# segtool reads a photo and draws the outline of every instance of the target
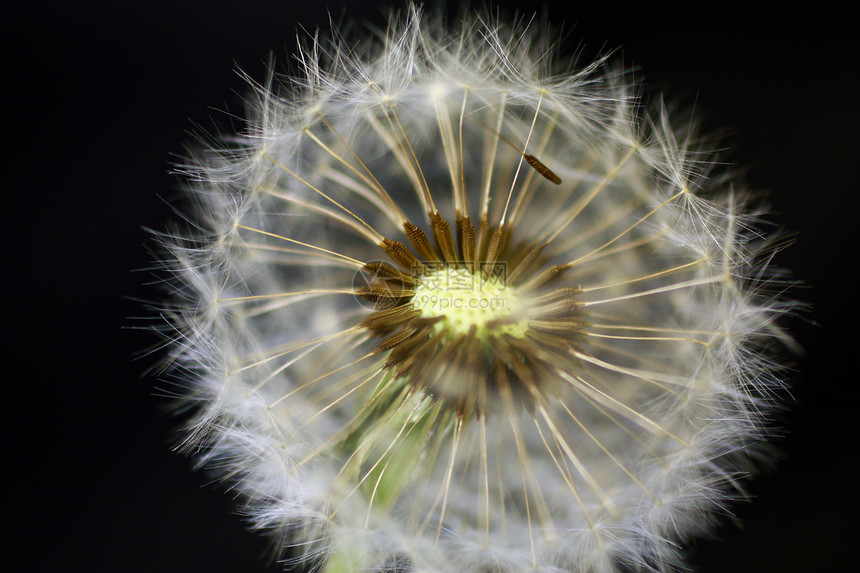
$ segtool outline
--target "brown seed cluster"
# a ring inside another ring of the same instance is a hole
[[[549,265],[542,252],[545,245],[515,243],[513,229],[492,228],[485,220],[477,230],[467,216],[457,218],[456,244],[448,223],[436,212],[430,214],[435,248],[421,227],[408,222],[404,224],[404,233],[410,245],[384,238],[380,246],[391,262],[367,263],[363,269],[371,276],[368,285],[357,290],[356,295],[375,303],[375,311],[364,319],[360,326],[381,339],[376,351],[389,353],[384,366],[392,371],[391,381],[405,383],[411,392],[419,392],[445,402],[463,418],[486,415],[501,407],[498,396],[509,395],[529,408],[554,392],[563,381],[558,372],[570,373],[576,362],[574,355],[583,324],[576,298],[577,288],[557,285],[569,265]],[[447,315],[444,310],[432,311],[415,303],[414,296],[425,281],[451,271],[482,281],[494,281],[514,293],[522,304],[517,310],[457,331],[445,326]],[[523,328],[511,329],[517,323]]]

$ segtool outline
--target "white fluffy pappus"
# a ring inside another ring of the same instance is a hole
[[[172,297],[163,309],[171,351],[168,371],[195,412],[184,445],[244,496],[242,509],[254,527],[272,533],[286,567],[337,573],[357,571],[463,573],[669,571],[681,563],[680,543],[706,531],[724,503],[738,494],[752,454],[761,447],[779,381],[770,348],[788,339],[776,322],[792,305],[772,295],[783,283],[765,262],[776,244],[754,228],[760,216],[727,176],[708,173],[712,164],[691,133],[677,132],[662,108],[652,118],[641,112],[632,87],[603,60],[582,68],[559,68],[557,56],[533,27],[475,18],[450,30],[412,8],[382,35],[356,45],[315,39],[298,53],[302,74],[254,85],[255,103],[241,135],[197,152],[182,169],[197,207],[192,229],[161,234]]]

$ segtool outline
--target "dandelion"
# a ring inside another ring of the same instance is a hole
[[[169,306],[172,369],[195,413],[184,444],[244,497],[242,509],[254,527],[272,533],[285,566],[336,573],[353,571],[461,573],[670,571],[680,562],[680,542],[707,529],[726,500],[738,496],[750,453],[760,446],[778,380],[767,348],[785,337],[775,322],[790,306],[764,293],[777,276],[759,262],[774,245],[752,226],[759,216],[725,176],[707,176],[711,163],[691,135],[674,130],[664,109],[645,115],[623,73],[612,72],[605,61],[559,71],[556,55],[530,26],[476,18],[448,31],[413,7],[376,40],[356,45],[314,39],[299,52],[300,75],[255,85],[253,112],[242,135],[199,153],[184,166],[195,199],[194,230],[164,234],[175,300]]]

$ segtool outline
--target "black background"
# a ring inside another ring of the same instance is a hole
[[[156,382],[144,374],[155,358],[133,358],[154,341],[148,334],[132,329],[147,312],[133,298],[157,297],[149,282],[146,226],[161,229],[173,217],[168,202],[180,195],[180,182],[168,173],[173,154],[181,154],[193,124],[228,126],[223,108],[241,114],[245,85],[235,72],[235,65],[262,79],[270,52],[283,63],[293,51],[297,27],[328,29],[328,12],[340,16],[341,2],[216,1],[40,3],[4,16],[4,228],[5,347],[10,351],[4,378],[7,490],[10,555],[23,556],[26,571],[266,571],[267,540],[245,532],[231,498],[169,449],[178,422],[154,393]],[[646,95],[661,92],[701,113],[705,132],[727,127],[725,161],[746,169],[747,182],[769,192],[777,221],[796,234],[796,243],[776,260],[807,284],[793,293],[814,308],[791,325],[805,352],[791,376],[790,410],[781,417],[786,436],[777,442],[779,459],[750,485],[755,502],[731,507],[742,526],[728,522],[716,532],[717,540],[695,542],[691,562],[701,571],[848,571],[856,543],[857,482],[851,467],[856,461],[857,308],[858,184],[858,42],[849,14],[819,7],[699,5],[694,8],[649,2],[633,6],[523,3],[525,13],[547,8],[550,21],[570,32],[567,50],[582,48],[586,59],[610,48],[646,83]],[[346,10],[349,16],[384,26],[384,11],[366,1]]]

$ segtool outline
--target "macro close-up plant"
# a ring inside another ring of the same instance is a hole
[[[631,73],[607,56],[590,63],[564,57],[543,25],[478,13],[450,25],[411,5],[382,31],[364,31],[353,37],[312,35],[301,42],[292,74],[249,79],[248,113],[234,135],[204,136],[178,167],[194,206],[179,224],[157,234],[167,299],[159,308],[168,354],[160,383],[192,415],[179,445],[228,484],[249,524],[273,538],[277,557],[287,570],[472,573],[670,571],[683,566],[683,544],[711,528],[732,500],[744,497],[744,483],[771,430],[770,414],[783,397],[778,351],[794,345],[779,320],[795,306],[783,294],[789,283],[769,262],[782,241],[764,229],[765,208],[718,160],[687,114],[675,114],[659,100],[643,102]]]

